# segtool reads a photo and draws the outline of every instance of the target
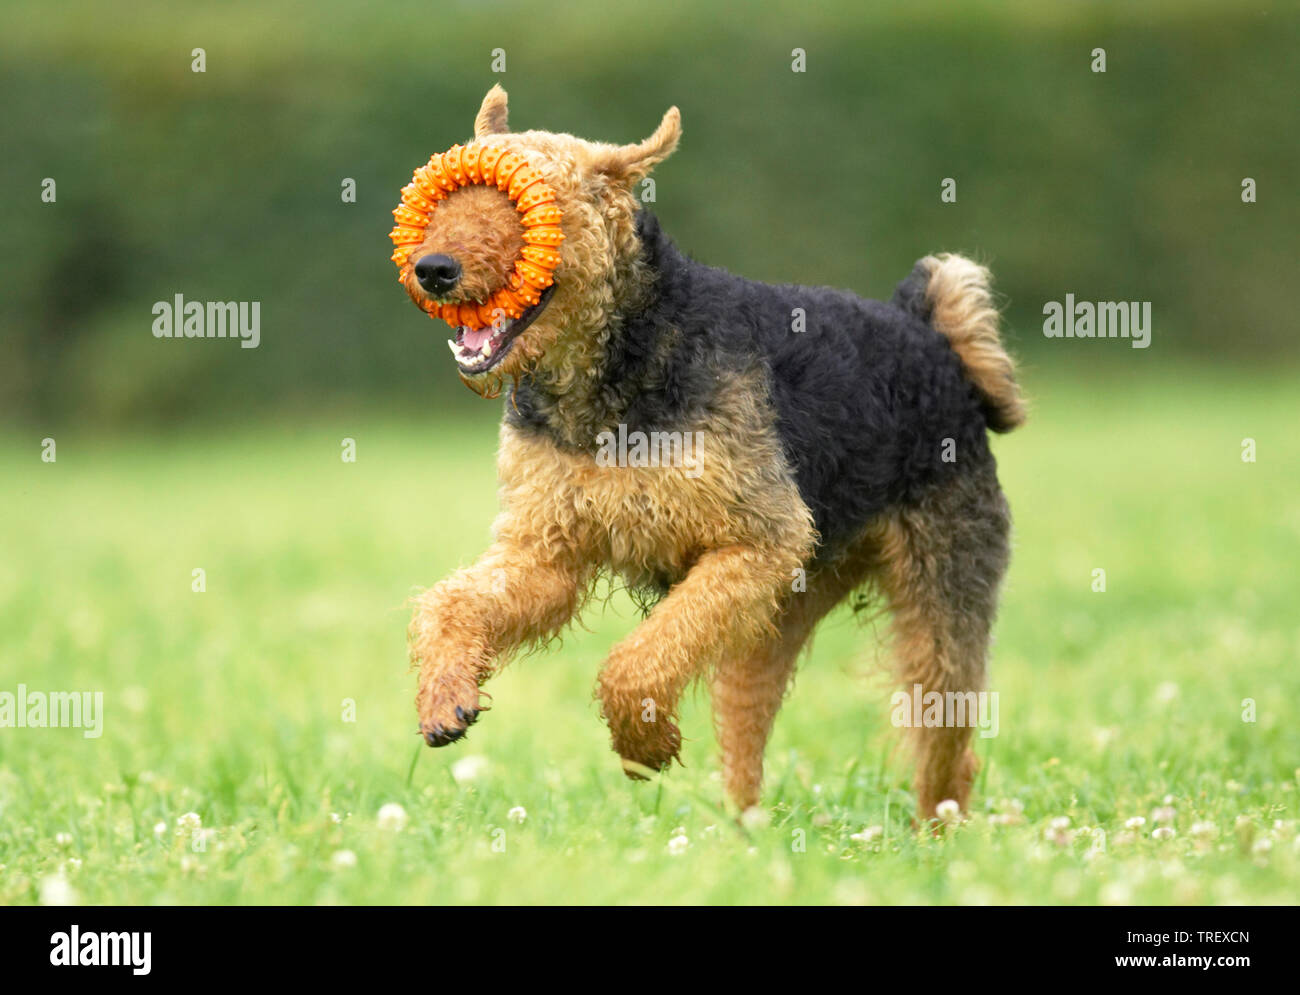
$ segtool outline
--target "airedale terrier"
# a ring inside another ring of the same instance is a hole
[[[1008,561],[1010,518],[986,435],[1020,426],[1026,415],[1011,360],[1002,347],[986,269],[956,254],[922,258],[886,304],[835,289],[763,285],[687,259],[635,196],[638,185],[679,144],[680,116],[673,107],[648,139],[621,147],[543,131],[509,132],[506,93],[495,85],[482,102],[471,141],[431,160],[404,191],[394,235],[402,283],[415,303],[455,328],[451,347],[462,380],[485,397],[507,390],[498,457],[501,505],[492,544],[480,560],[418,596],[409,634],[421,732],[433,747],[459,740],[480,714],[480,686],[515,652],[547,643],[580,611],[598,576],[618,577],[653,604],[638,628],[611,651],[596,684],[602,713],[629,776],[668,766],[681,747],[675,716],[682,692],[698,677],[710,685],[727,795],[741,809],[759,802],[764,747],[801,648],[827,611],[863,587],[881,592],[890,611],[899,678],[905,686],[944,693],[982,690],[999,583]],[[932,727],[915,726],[917,817],[928,818],[944,798],[965,806],[977,766],[968,725]],[[670,459],[644,459],[647,438],[665,444]]]

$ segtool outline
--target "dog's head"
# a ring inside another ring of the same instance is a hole
[[[449,344],[462,379],[481,395],[494,397],[505,378],[539,373],[560,390],[590,367],[615,313],[637,290],[636,185],[675,149],[681,130],[678,108],[670,108],[653,134],[641,143],[619,146],[541,131],[511,133],[507,126],[507,94],[498,84],[486,94],[475,121],[475,137],[454,158],[472,163],[455,181],[419,194],[420,170],[397,210],[398,263],[404,288],[418,307],[446,321],[455,332]],[[477,164],[492,163],[488,176]]]

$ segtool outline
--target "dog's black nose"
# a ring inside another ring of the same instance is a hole
[[[417,261],[414,267],[415,276],[423,289],[434,296],[444,295],[454,289],[462,274],[462,268],[456,260],[444,254],[430,254],[423,257]]]

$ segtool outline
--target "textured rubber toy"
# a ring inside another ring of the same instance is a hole
[[[541,292],[554,283],[553,271],[560,261],[558,246],[565,236],[559,225],[564,212],[555,204],[555,191],[522,157],[496,145],[469,144],[436,155],[415,171],[411,183],[401,189],[402,201],[392,212],[397,222],[389,237],[397,246],[391,258],[398,268],[402,283],[410,277],[409,255],[423,242],[425,229],[439,202],[458,189],[474,184],[493,186],[506,193],[522,216],[524,247],[506,286],[491,294],[485,302],[441,304],[430,300],[425,308],[432,318],[440,318],[450,325],[478,329],[491,325],[502,313],[515,319],[540,300]]]

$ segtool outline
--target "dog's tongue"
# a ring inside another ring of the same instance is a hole
[[[490,326],[475,330],[466,329],[463,334],[462,339],[463,345],[472,351],[477,352],[481,351],[482,346],[490,338],[492,330]]]

